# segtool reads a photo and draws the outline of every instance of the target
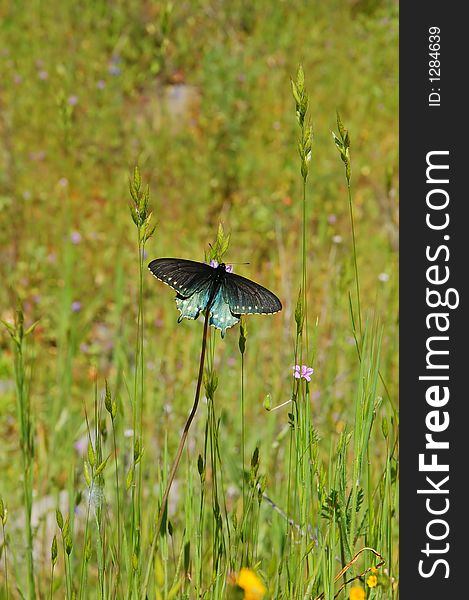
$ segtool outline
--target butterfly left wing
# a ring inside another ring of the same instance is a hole
[[[282,304],[276,295],[266,288],[255,282],[236,274],[226,272],[223,284],[223,293],[225,301],[228,303],[232,315],[265,314],[273,314],[279,312],[282,308]]]
[[[209,284],[214,275],[214,269],[206,264],[190,260],[173,258],[161,258],[153,260],[149,263],[148,267],[152,274],[158,279],[171,287],[180,295],[185,298],[190,297],[194,292],[199,291]]]

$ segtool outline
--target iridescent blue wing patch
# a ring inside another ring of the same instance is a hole
[[[229,328],[239,322],[239,316],[233,315],[227,302],[224,297],[222,289],[220,289],[217,294],[210,308],[210,315],[209,324],[221,330],[221,336],[224,337],[227,328]]]
[[[177,322],[181,322],[183,318],[193,319],[197,319],[202,311],[206,308],[209,298],[210,291],[211,287],[209,281],[201,290],[195,292],[186,298],[177,293],[176,300],[176,306],[180,312],[180,316]]]

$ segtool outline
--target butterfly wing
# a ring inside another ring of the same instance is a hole
[[[172,258],[162,258],[153,260],[149,263],[148,267],[152,274],[158,279],[171,287],[182,297],[187,298],[196,292],[201,290],[213,279],[215,271],[213,268],[203,263],[189,260]]]
[[[201,311],[204,310],[209,300],[210,292],[215,270],[211,267],[203,263],[183,259],[167,258],[152,260],[148,266],[149,269],[154,276],[161,281],[171,287],[177,292],[176,303],[178,309],[180,312],[179,322],[184,318],[193,319],[197,319]]]
[[[224,297],[223,291],[221,288],[216,295],[210,309],[210,317],[209,324],[221,330],[221,336],[224,337],[227,328],[229,328],[239,322],[239,316],[233,315],[227,302]]]
[[[274,293],[257,283],[241,276],[226,272],[223,284],[223,294],[225,299],[229,306],[232,315],[263,314],[273,314],[282,310],[282,304]]]

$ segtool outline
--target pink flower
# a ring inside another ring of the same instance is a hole
[[[303,378],[310,383],[311,379],[311,375],[314,373],[314,369],[305,365],[299,366],[301,365],[295,365],[293,368],[293,376],[297,379]]]

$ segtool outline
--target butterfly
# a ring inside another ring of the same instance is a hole
[[[150,262],[148,267],[152,274],[159,280],[173,288],[176,292],[176,305],[180,312],[179,323],[183,318],[197,319],[203,311],[209,310],[209,324],[222,331],[220,336],[224,337],[226,330],[239,322],[241,315],[256,314],[273,314],[279,312],[282,308],[281,302],[272,292],[260,285],[248,279],[231,272],[226,264],[213,262],[214,267],[207,264],[189,260],[173,258],[160,258]]]

